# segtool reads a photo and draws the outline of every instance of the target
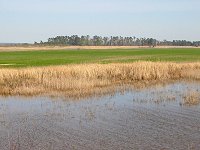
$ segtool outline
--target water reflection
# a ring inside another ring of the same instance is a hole
[[[0,146],[2,150],[17,149],[103,149],[178,149],[200,149],[200,105],[191,106],[183,105],[183,98],[188,91],[193,90],[198,92],[200,88],[199,84],[180,82],[154,88],[152,87],[139,90],[124,90],[120,92],[105,95],[105,96],[87,98],[80,100],[76,100],[62,97],[58,98],[38,97],[0,97]]]

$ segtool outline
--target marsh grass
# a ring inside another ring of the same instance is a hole
[[[157,82],[170,80],[189,79],[200,79],[198,74],[200,74],[200,63],[184,63],[150,62],[137,62],[133,63],[99,64],[92,64],[70,65],[62,66],[40,67],[31,68],[11,69],[0,69],[0,95],[23,95],[27,96],[32,95],[58,95],[62,94],[68,96],[78,96],[82,97],[88,95],[97,94],[102,92],[104,93],[109,92],[106,90],[112,91],[115,86],[128,85],[144,86],[153,82]],[[194,74],[189,70],[192,70],[196,73]]]
[[[199,93],[196,91],[190,91],[185,95],[183,101],[184,99],[184,103],[182,104],[187,105],[191,106],[200,104],[200,93]]]

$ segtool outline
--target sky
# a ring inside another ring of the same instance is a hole
[[[31,43],[42,40],[45,41],[50,37],[54,37],[58,35],[87,35],[94,36],[92,35],[109,36],[125,36],[148,37],[157,38],[155,39],[164,40],[182,39],[189,40],[200,41],[200,0],[0,0],[0,43],[12,43],[23,42]]]

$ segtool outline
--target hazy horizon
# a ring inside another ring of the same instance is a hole
[[[31,43],[42,40],[46,41],[49,37],[53,37],[59,35],[91,35],[110,36],[114,35],[125,36],[148,37],[157,38],[155,39],[162,40],[166,39],[169,40],[187,40],[196,41],[200,40],[200,0],[170,0],[166,1],[156,0],[123,0],[125,1],[117,0],[98,0],[94,1],[90,0],[75,0],[71,1],[67,0],[45,0],[41,1],[37,0],[28,0],[30,1],[22,0],[0,0],[0,16],[1,20],[0,29],[0,43]]]

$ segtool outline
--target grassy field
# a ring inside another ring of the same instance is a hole
[[[185,79],[200,80],[200,49],[186,48],[144,49],[140,48],[138,49],[98,49],[62,50],[50,50],[12,51],[0,51],[0,95],[26,95],[49,94],[55,95],[63,93],[68,96],[78,96],[78,97],[91,95],[97,93],[103,89],[117,85],[131,84],[132,85],[139,83],[139,85],[144,82],[149,83],[156,81],[163,81]],[[64,64],[71,64],[73,65],[64,66]],[[140,62],[134,62],[136,61],[142,61]]]
[[[160,61],[183,62],[196,62],[200,61],[200,48],[195,49],[191,48],[168,48],[166,49],[118,49],[86,50],[52,50],[30,51],[14,51],[10,52],[8,51],[0,52],[0,67],[24,67],[58,65],[70,64],[93,63],[101,63],[99,64],[109,63],[124,62],[128,63],[138,61]]]

